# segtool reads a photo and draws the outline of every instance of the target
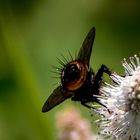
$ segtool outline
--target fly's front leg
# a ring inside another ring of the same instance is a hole
[[[97,94],[95,95],[99,94],[100,85],[102,84],[102,78],[104,73],[108,74],[110,76],[112,72],[110,71],[108,67],[102,64],[100,68],[95,76],[94,85],[94,94]]]
[[[97,73],[98,76],[98,74],[101,75],[102,78],[103,73],[105,73],[109,75],[110,76],[112,72],[110,70],[106,65],[102,64],[100,68]]]
[[[109,75],[110,77],[111,73],[112,73],[106,65],[102,64],[95,77],[95,83],[97,83],[101,81],[102,79],[103,74],[105,73]]]

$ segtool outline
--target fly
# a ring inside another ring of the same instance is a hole
[[[44,104],[42,108],[42,112],[47,112],[53,108],[57,105],[61,103],[66,100],[66,99],[71,98],[72,101],[80,101],[82,105],[83,105],[89,108],[93,108],[87,104],[91,102],[96,102],[104,106],[104,105],[100,103],[97,97],[93,95],[99,95],[99,90],[102,83],[102,77],[104,73],[111,75],[111,72],[103,63],[96,74],[95,75],[92,69],[89,65],[90,58],[91,56],[92,48],[95,36],[95,27],[93,27],[88,33],[82,45],[76,58],[68,63],[63,65],[63,67],[60,72],[61,76],[61,83],[52,93]]]

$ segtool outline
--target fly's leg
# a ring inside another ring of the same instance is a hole
[[[82,105],[90,109],[93,109],[96,113],[96,111],[99,112],[95,109],[99,109],[97,108],[96,108],[85,103],[86,102],[81,102]],[[96,102],[100,104],[102,106],[106,108],[109,114],[111,114],[113,112],[111,111],[103,104],[97,100]]]
[[[98,109],[94,107],[89,105],[84,102],[81,102],[82,105],[90,109],[93,109],[96,113],[96,109]],[[102,106],[106,108],[109,114],[112,112],[103,104],[98,101],[95,101],[98,103]]]
[[[95,108],[89,105],[84,102],[81,102],[82,105],[90,109],[94,109],[95,111]]]
[[[108,67],[102,64],[100,68],[95,76],[94,84],[95,94],[98,94],[99,92],[100,85],[102,82],[102,78],[104,73],[108,74],[110,76],[112,72],[110,71]]]
[[[103,81],[102,80],[103,74],[105,73],[109,75],[109,77],[112,73],[107,66],[102,64],[100,68],[95,76],[94,85],[94,93],[95,95],[99,95],[99,93],[100,87]],[[95,102],[96,102],[107,109],[109,113],[111,111],[103,104],[95,97],[93,98],[95,98]]]
[[[106,65],[102,64],[100,68],[97,73],[95,78],[100,78],[104,75],[102,74],[105,73],[109,75],[110,77],[111,73],[112,73]]]

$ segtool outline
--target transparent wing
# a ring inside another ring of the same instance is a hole
[[[68,98],[69,98],[74,94],[71,92],[67,92],[64,90],[63,90],[62,86],[58,86],[48,98],[46,102],[45,103],[42,108],[42,112],[47,112],[57,105],[61,103]]]
[[[89,62],[92,50],[92,46],[94,41],[95,35],[95,27],[93,27],[88,33],[83,43],[81,48],[80,49],[77,59],[80,60],[85,63],[89,66]]]

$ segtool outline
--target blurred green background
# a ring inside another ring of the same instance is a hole
[[[51,65],[59,66],[55,57],[61,58],[61,53],[68,58],[68,50],[74,55],[79,49],[88,31],[94,26],[96,27],[96,34],[93,51],[91,59],[91,65],[96,72],[102,63],[105,64],[113,70],[123,74],[123,70],[120,63],[123,57],[127,57],[139,52],[140,40],[140,1],[136,0],[121,0],[115,1],[107,0],[109,1],[101,0],[70,0],[72,1],[64,0],[16,0],[1,0],[0,3],[0,140],[57,140],[57,132],[55,126],[55,113],[61,109],[66,105],[73,104],[82,111],[85,117],[90,117],[88,109],[84,108],[79,104],[74,103],[69,100],[45,114],[41,113],[41,109],[43,104],[52,91],[56,86],[59,79],[53,78],[54,74],[50,72],[52,69]]]

